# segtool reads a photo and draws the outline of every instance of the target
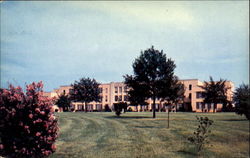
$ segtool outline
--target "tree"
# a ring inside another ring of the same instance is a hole
[[[249,85],[243,84],[239,86],[236,90],[234,94],[234,95],[233,99],[235,103],[235,112],[240,115],[245,115],[245,116],[249,121],[250,119],[250,90]]]
[[[117,116],[121,116],[120,115],[123,109],[125,113],[127,109],[127,103],[125,102],[118,102],[120,103],[116,103],[112,104],[114,105],[114,111],[115,111]]]
[[[58,127],[57,120],[52,112],[52,108],[53,104],[52,100],[46,97],[42,96],[43,92],[42,90],[43,86],[42,82],[37,83],[33,83],[27,86],[25,94],[20,87],[15,87],[10,84],[8,89],[1,89],[0,92],[0,155],[8,157],[29,157],[33,158],[40,157],[45,157],[49,155],[54,152],[56,148],[55,141],[57,137]]]
[[[168,111],[168,129],[169,127],[169,113],[171,109],[172,111],[172,106],[173,104],[175,108],[175,112],[177,112],[177,107],[178,103],[183,103],[185,89],[183,84],[179,82],[179,80],[177,76],[174,76],[172,82],[171,80],[171,85],[169,89],[163,89],[160,94],[160,95],[162,98],[162,100],[166,100],[167,101]]]
[[[95,79],[86,78],[82,78],[78,81],[74,81],[76,82],[70,86],[72,86],[72,90],[70,92],[71,99],[74,101],[78,101],[84,103],[85,103],[85,112],[87,112],[87,105],[89,102],[96,101],[96,102],[100,101],[100,94],[99,83],[97,83]]]
[[[58,107],[63,109],[63,111],[69,111],[70,106],[71,102],[70,97],[64,93],[60,94],[62,95],[59,95],[58,99],[57,99],[55,104],[59,106]]]
[[[136,108],[139,104],[140,105],[142,110],[142,106],[147,105],[146,98],[147,100],[146,96],[148,96],[148,90],[145,88],[148,88],[142,85],[137,81],[133,78],[134,77],[130,75],[126,75],[125,78],[125,84],[130,87],[129,91],[128,92],[128,99],[130,103],[130,105],[136,106]]]
[[[174,62],[163,53],[163,50],[159,51],[154,49],[153,45],[150,49],[148,49],[141,53],[139,57],[135,59],[135,60],[132,66],[133,66],[134,75],[132,77],[140,86],[138,87],[144,87],[145,89],[145,98],[150,98],[153,100],[153,104],[152,108],[153,112],[153,118],[155,118],[155,104],[157,97],[159,100],[162,95],[160,95],[160,94],[162,90],[170,88],[172,79],[173,79],[175,66]],[[126,81],[129,76],[130,75],[126,75],[125,77],[124,75],[125,81]],[[128,84],[127,87],[133,87]]]
[[[204,82],[204,86],[200,86],[201,88],[205,90],[203,94],[204,96],[204,103],[212,103],[214,104],[213,108],[213,112],[215,112],[216,107],[217,109],[217,104],[220,103],[222,103],[224,107],[229,101],[228,102],[226,94],[227,90],[231,87],[227,87],[225,83],[226,83],[226,80],[221,79],[218,81],[216,83],[210,75],[210,82]]]

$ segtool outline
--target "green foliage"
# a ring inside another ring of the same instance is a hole
[[[174,77],[174,70],[176,66],[174,63],[174,61],[169,58],[167,58],[163,51],[155,50],[153,46],[149,49],[148,49],[141,53],[139,57],[135,59],[135,60],[132,66],[133,66],[134,75],[133,76],[127,75],[124,76],[126,85],[130,88],[130,92],[129,93],[132,98],[132,100],[138,100],[136,103],[141,104],[146,97],[146,99],[151,98],[153,101],[153,116],[155,119],[155,102],[156,98],[160,98],[165,97],[169,94],[167,93],[162,93],[162,91],[166,91],[171,88],[172,81]]]
[[[149,96],[149,92],[147,88],[149,88],[145,86],[138,81],[132,76],[130,75],[126,75],[125,78],[125,84],[129,87],[130,87],[129,91],[128,92],[128,99],[131,105],[135,106],[142,105],[147,105],[146,98],[147,100],[147,96]]]
[[[73,84],[71,84],[72,88],[72,90],[70,90],[70,97],[73,101],[84,102],[85,102],[85,111],[87,111],[87,103],[94,101],[98,102],[99,100],[100,102],[100,94],[99,83],[97,83],[95,79],[86,78],[82,78],[78,81],[74,81],[76,82]]]
[[[236,113],[240,115],[245,115],[248,120],[250,120],[250,90],[249,85],[243,84],[238,88],[237,88],[235,93],[234,94],[235,110]]]
[[[127,103],[125,102],[118,102],[120,103],[116,103],[112,104],[114,105],[114,110],[117,116],[121,116],[120,115],[123,109],[125,113],[127,110]]]
[[[218,103],[222,103],[224,105],[228,104],[230,102],[227,99],[226,93],[227,91],[230,87],[227,87],[225,84],[227,80],[225,80],[221,79],[217,82],[216,83],[210,75],[210,82],[203,82],[205,83],[204,86],[199,86],[206,91],[203,93],[204,97],[204,102],[207,103],[214,103],[214,107],[213,110],[215,112],[216,107]]]
[[[70,106],[71,102],[70,97],[64,93],[60,94],[62,95],[59,95],[58,99],[57,99],[55,104],[59,106],[57,107],[63,108],[63,111],[69,111]]]
[[[179,80],[177,76],[174,76],[171,82],[171,87],[170,85],[169,89],[165,89],[162,91],[161,91],[160,95],[162,96],[163,100],[165,100],[169,103],[166,105],[172,105],[174,106],[176,111],[177,111],[177,103],[182,103],[184,99],[185,95],[184,97],[185,89],[183,84],[179,82]]]
[[[192,137],[191,135],[188,139],[189,141],[195,145],[196,145],[197,151],[198,153],[203,149],[205,144],[208,144],[208,139],[207,141],[208,135],[211,131],[210,132],[209,128],[213,123],[213,121],[208,119],[207,117],[198,117],[196,116],[197,119],[199,123],[198,127],[194,133]]]

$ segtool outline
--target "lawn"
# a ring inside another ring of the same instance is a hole
[[[194,157],[219,157],[223,158],[238,157],[249,157],[249,122],[242,116],[237,115],[233,113],[170,113],[170,128],[167,128],[167,113],[157,113],[157,118],[152,120],[152,113],[148,112],[130,112],[123,114],[118,119],[113,112],[93,112],[89,113],[79,112],[73,113],[67,112],[65,113],[58,113],[60,132],[57,142],[57,150],[50,158],[55,158],[73,157],[78,158],[82,157],[91,158],[151,158]],[[211,128],[211,133],[209,136],[210,145],[206,147],[204,151],[198,156],[195,153],[195,148],[187,140],[188,136],[193,133],[197,127],[198,123],[195,116],[206,116],[214,121],[214,123]]]

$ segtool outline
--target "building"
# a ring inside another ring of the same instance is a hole
[[[204,91],[201,87],[204,83],[196,79],[187,79],[179,81],[184,85],[185,89],[184,97],[184,102],[178,105],[177,109],[185,111],[202,112],[212,112],[214,104],[203,104],[203,99],[202,92]],[[126,86],[123,82],[110,82],[112,83],[100,84],[101,94],[101,102],[90,102],[87,106],[87,111],[100,111],[104,110],[107,105],[111,110],[114,103],[123,102],[127,102],[129,105],[127,92],[128,90]],[[53,97],[57,98],[62,93],[68,94],[71,88],[70,86],[61,86],[57,89],[55,89],[51,92],[44,92],[44,96],[52,98]],[[152,110],[153,101],[150,99],[147,100],[148,105],[140,107],[130,106],[133,111],[148,111]],[[227,81],[225,86],[229,87],[227,93],[228,101],[232,101],[234,85],[231,81]],[[71,104],[73,111],[81,111],[85,108],[84,103],[79,102],[75,102]],[[160,111],[160,110],[164,109],[164,102],[160,101],[161,100],[156,100],[156,111]],[[222,104],[218,104],[216,110],[218,112],[222,110]]]

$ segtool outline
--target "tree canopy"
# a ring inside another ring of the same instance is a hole
[[[63,93],[59,95],[57,101],[56,99],[56,103],[54,104],[58,105],[58,107],[62,108],[64,112],[65,111],[68,111],[70,107],[71,101],[69,95],[68,95],[64,93]]]
[[[174,77],[174,70],[177,66],[173,63],[175,62],[169,58],[166,57],[166,54],[164,54],[162,49],[161,51],[157,50],[152,46],[152,47],[148,49],[143,51],[138,58],[136,58],[132,66],[133,67],[134,75],[126,75],[124,76],[126,85],[131,88],[131,90],[130,94],[132,95],[133,93],[138,94],[138,92],[143,90],[143,92],[139,95],[135,95],[140,97],[139,98],[139,99],[150,98],[153,100],[153,104],[152,108],[153,112],[153,118],[155,118],[155,102],[157,98],[160,98],[167,97],[168,93],[163,93],[163,91],[167,91],[171,87],[172,81]]]
[[[250,90],[249,85],[243,84],[239,86],[236,90],[234,94],[235,109],[236,113],[241,115],[245,115],[248,120],[250,120]]]
[[[78,81],[75,81],[72,85],[71,83],[72,89],[71,91],[70,89],[70,96],[73,101],[76,101],[85,103],[85,110],[87,113],[87,103],[94,101],[98,102],[99,100],[100,102],[100,94],[99,83],[94,79],[86,78],[82,78]]]
[[[210,75],[210,82],[204,81],[204,85],[199,87],[205,90],[203,94],[204,96],[204,103],[214,103],[213,110],[214,113],[216,108],[217,108],[217,104],[219,103],[223,103],[221,104],[226,105],[229,101],[227,100],[227,96],[226,94],[227,90],[231,87],[227,87],[225,83],[227,82],[227,80],[221,79],[218,81],[216,83]]]

